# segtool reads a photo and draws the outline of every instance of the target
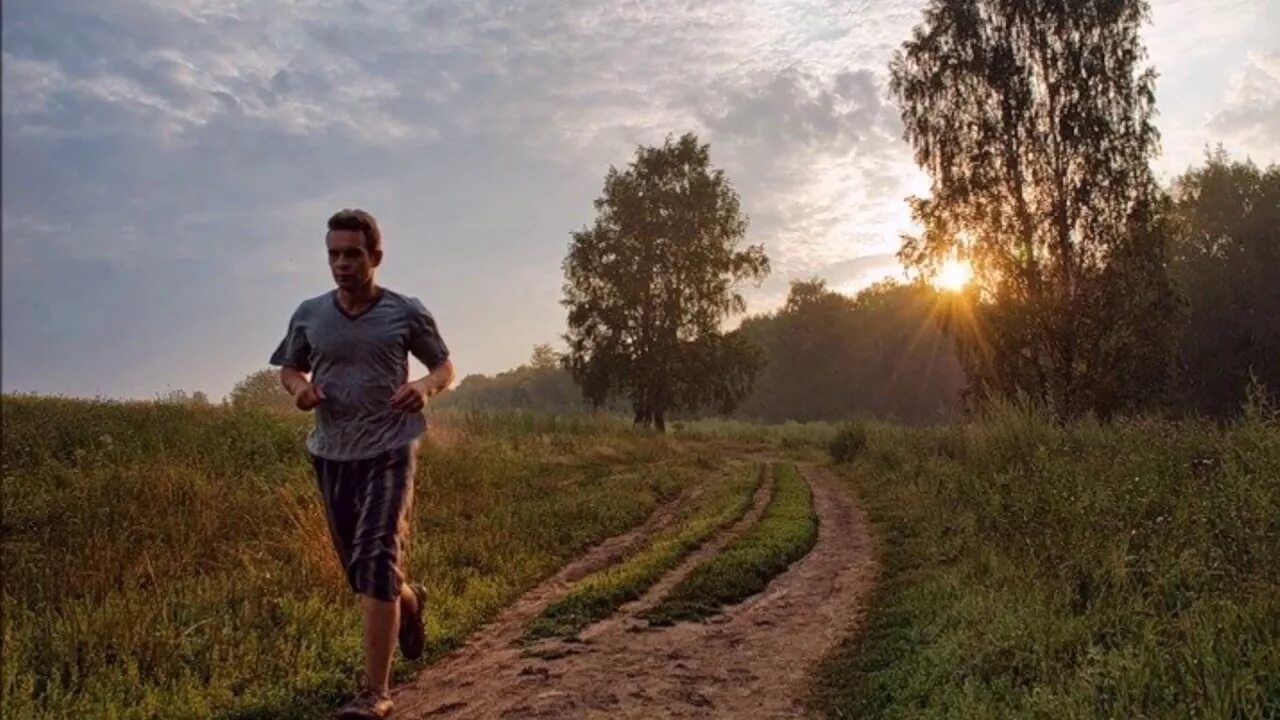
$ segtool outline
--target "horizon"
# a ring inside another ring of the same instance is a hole
[[[905,198],[929,188],[902,138],[897,110],[885,95],[888,58],[920,20],[921,0],[884,3],[717,2],[697,7],[524,7],[508,12],[390,2],[395,12],[377,15],[353,0],[302,7],[246,1],[227,13],[203,1],[114,0],[91,7],[60,0],[3,6],[3,392],[145,400],[179,389],[221,399],[245,375],[264,368],[298,302],[332,289],[323,253],[324,220],[342,207],[363,207],[379,218],[388,254],[378,282],[423,300],[436,316],[462,377],[500,372],[525,362],[536,343],[561,344],[561,264],[571,231],[591,221],[606,169],[628,163],[636,146],[692,130],[710,144],[712,164],[726,172],[752,221],[746,242],[763,242],[775,270],[759,289],[747,288],[748,314],[768,313],[782,304],[789,281],[817,276],[847,294],[902,271],[894,258],[899,235],[912,229]],[[1249,0],[1199,7],[1186,0],[1155,0],[1144,38],[1158,79],[1156,106],[1163,151],[1153,164],[1162,185],[1202,160],[1205,149],[1221,143],[1232,157],[1266,166],[1280,158],[1280,42],[1267,31],[1280,25],[1280,4]]]

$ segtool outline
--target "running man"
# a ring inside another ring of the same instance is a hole
[[[354,699],[336,714],[343,720],[387,718],[393,706],[389,694],[390,672],[396,641],[405,659],[417,659],[425,649],[423,616],[426,594],[421,585],[407,583],[402,566],[411,515],[417,446],[427,426],[423,411],[428,398],[446,389],[454,378],[453,365],[433,317],[419,300],[376,285],[374,276],[384,257],[377,220],[362,210],[342,210],[329,219],[326,240],[329,266],[337,288],[301,303],[290,320],[287,334],[269,361],[280,368],[280,379],[301,411],[316,411],[315,425],[307,439],[334,546],[352,590],[361,596],[365,682]],[[410,352],[430,370],[426,376],[410,382],[408,360]]]

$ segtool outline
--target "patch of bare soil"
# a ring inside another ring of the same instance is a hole
[[[623,608],[616,616],[585,631],[579,641],[541,647],[540,657],[530,657],[516,644],[526,622],[564,590],[570,579],[587,573],[571,567],[518,602],[472,644],[430,668],[395,693],[397,718],[727,718],[751,720],[804,717],[813,669],[858,625],[877,571],[868,523],[847,489],[823,467],[804,467],[820,522],[818,540],[811,552],[773,581],[764,592],[704,623],[682,623],[672,627],[646,629],[633,615],[649,606],[714,549],[709,546],[690,558],[639,601]],[[720,547],[746,528],[741,522],[714,542]],[[578,561],[595,567],[604,567],[595,551],[595,562]]]

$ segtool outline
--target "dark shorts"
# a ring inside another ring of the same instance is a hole
[[[399,596],[404,577],[401,565],[409,533],[416,463],[416,443],[368,459],[345,461],[329,460],[312,455],[312,459],[325,508],[332,539],[350,586],[355,593],[390,602]]]

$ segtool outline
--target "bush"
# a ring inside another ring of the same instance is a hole
[[[829,444],[829,451],[834,462],[842,464],[852,461],[866,449],[868,442],[868,431],[866,426],[863,422],[855,420],[844,423],[839,428]]]

